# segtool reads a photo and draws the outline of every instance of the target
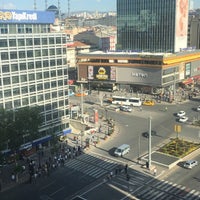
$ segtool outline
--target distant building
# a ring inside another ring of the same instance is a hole
[[[40,133],[39,137],[54,133],[58,135],[69,129],[69,103],[67,91],[68,89],[68,78],[66,60],[66,38],[65,34],[59,33],[50,33],[50,25],[54,23],[55,19],[53,12],[33,11],[7,10],[1,10],[0,29],[1,38],[0,43],[0,108],[17,110],[19,108],[30,106],[39,106],[41,109],[41,114],[43,118],[43,122],[40,128]]]
[[[181,48],[187,48],[187,38],[188,16],[188,0],[169,0],[165,1],[157,0],[117,0],[117,49],[120,50],[136,51],[151,52],[179,52]]]
[[[200,14],[194,12],[189,15],[188,24],[188,47],[195,47],[196,49],[200,49]]]

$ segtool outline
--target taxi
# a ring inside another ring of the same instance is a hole
[[[143,105],[150,106],[154,106],[155,104],[156,103],[152,100],[145,100],[143,103]]]
[[[79,92],[81,93],[76,93],[75,96],[79,97],[83,96],[87,96],[88,95],[88,91],[84,91],[83,93]]]

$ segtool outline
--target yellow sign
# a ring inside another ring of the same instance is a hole
[[[176,133],[180,133],[181,131],[181,125],[176,125],[174,126],[174,130]]]

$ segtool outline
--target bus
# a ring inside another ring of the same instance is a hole
[[[133,98],[129,98],[129,104],[130,106],[139,107],[142,105],[142,102],[140,98],[136,97],[131,97]]]
[[[142,103],[141,99],[137,97],[133,97],[129,98],[130,97],[117,96],[113,96],[112,99],[112,104],[119,105],[126,105],[130,106],[139,107],[143,104]]]
[[[129,98],[120,96],[113,96],[112,99],[112,104],[119,105],[129,105]]]

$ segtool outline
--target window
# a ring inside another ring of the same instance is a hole
[[[16,44],[16,40],[14,39],[9,39],[9,46],[12,47],[16,47],[17,45]]]
[[[26,39],[26,46],[32,46],[33,44],[33,42],[31,38],[27,38],[29,39]]]
[[[14,96],[19,95],[20,95],[20,88],[14,88],[13,90],[13,94]]]
[[[63,69],[59,69],[57,72],[58,76],[62,76],[63,75],[62,70]]]
[[[55,66],[55,60],[51,60],[50,62],[50,66]]]
[[[3,73],[7,73],[11,71],[10,70],[9,65],[2,65],[2,71]]]
[[[54,39],[55,38],[49,38],[49,42],[50,46],[51,44],[55,44]]]
[[[63,86],[63,80],[59,80],[58,82],[58,86]]]
[[[8,77],[4,78],[3,79],[3,85],[10,85],[11,83],[10,78]]]
[[[10,52],[10,59],[17,59],[17,52]]]
[[[43,84],[38,84],[37,87],[37,91],[39,91],[43,90]]]
[[[38,80],[42,79],[42,73],[41,72],[36,74],[36,79]]]
[[[57,63],[58,67],[60,65],[62,65],[62,59],[57,59]]]
[[[13,72],[18,71],[18,65],[16,64],[11,64],[11,71]]]
[[[30,99],[30,103],[35,103],[36,101],[36,96],[31,96]]]
[[[28,50],[27,52],[27,56],[28,58],[32,58],[33,56],[33,50]]]
[[[26,86],[22,87],[21,90],[22,94],[27,94],[28,92],[28,87]]]
[[[14,105],[15,109],[16,107],[20,107],[21,105],[21,103],[19,99],[18,100],[14,100]]]
[[[34,63],[33,62],[29,62],[28,65],[28,69],[34,69]]]
[[[8,102],[6,102],[5,105],[5,109],[11,109],[12,107],[12,102],[10,101]]]
[[[47,45],[47,38],[42,38],[42,45]]]
[[[49,71],[45,72],[44,73],[44,78],[49,78]]]
[[[15,84],[19,83],[19,76],[13,76],[12,79],[12,83]]]
[[[9,59],[8,52],[2,52],[1,55],[1,60],[8,60]]]
[[[26,63],[20,63],[20,71],[26,70]]]
[[[46,94],[45,95],[45,100],[49,100],[50,98],[50,94],[48,93]]]
[[[40,57],[41,55],[41,51],[39,50],[35,50],[35,57]]]
[[[52,92],[52,98],[57,98],[57,92]]]
[[[43,67],[49,67],[49,62],[50,61],[47,60],[43,61]]]
[[[4,90],[4,97],[11,97],[11,90],[10,89],[8,90]]]
[[[34,38],[34,45],[40,45],[40,39],[38,38]]]
[[[41,61],[36,61],[36,68],[41,68],[42,66]]]
[[[41,95],[38,95],[38,101],[40,101],[38,102],[43,101],[43,94],[39,94]]]
[[[22,100],[22,104],[23,106],[27,106],[28,104],[28,98],[23,98]]]
[[[26,56],[25,51],[19,51],[19,58],[25,58]]]
[[[51,77],[56,77],[56,70],[52,71],[51,72]]]
[[[54,82],[51,82],[51,88],[55,88],[57,86],[56,81],[52,81]]]
[[[29,76],[29,81],[34,81],[35,79],[35,74],[31,74],[27,75]]]
[[[8,44],[6,39],[1,39],[0,42],[0,47],[8,47]]]
[[[50,56],[55,55],[55,49],[50,49]]]
[[[29,92],[35,92],[36,90],[35,85],[30,85],[29,88]]]
[[[22,24],[17,24],[18,28],[18,33],[25,33],[24,25]]]
[[[56,44],[61,44],[61,38],[60,37],[56,37]]]
[[[48,56],[48,49],[43,49],[42,52],[42,56]]]
[[[49,89],[50,87],[50,83],[48,82],[49,83],[45,83],[44,86],[45,89]]]
[[[23,39],[18,39],[18,46],[20,47],[21,46],[25,46],[25,40]]]

